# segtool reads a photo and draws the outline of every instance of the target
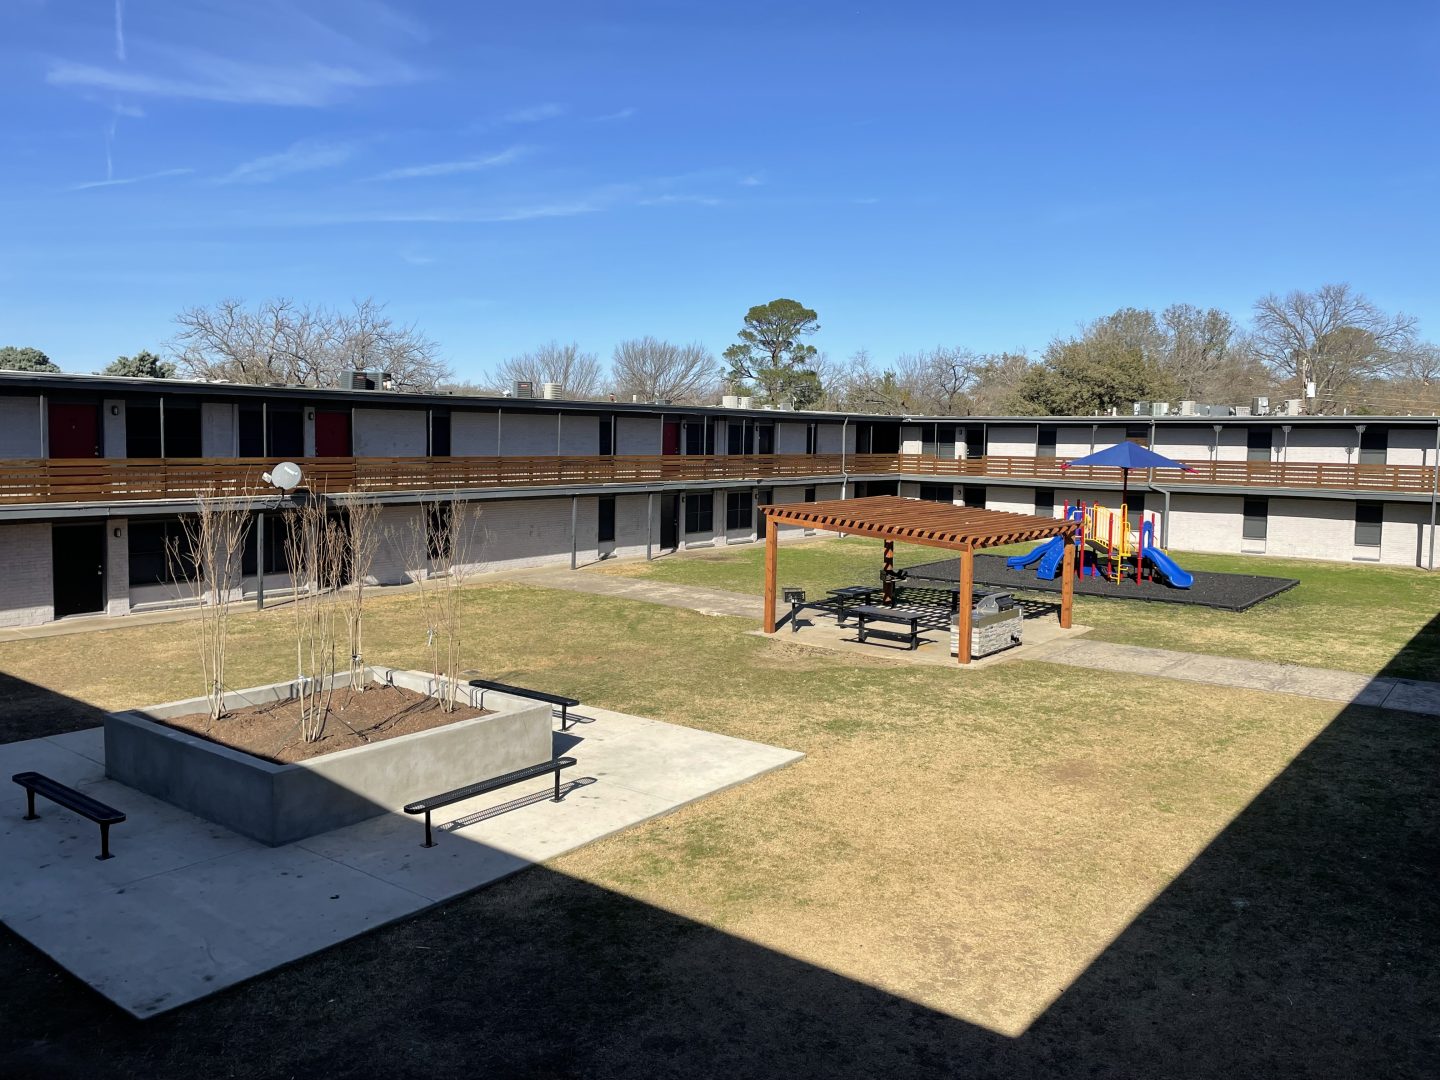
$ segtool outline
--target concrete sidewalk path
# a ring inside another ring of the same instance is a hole
[[[1030,656],[1032,660],[1090,669],[1126,673],[1317,698],[1431,716],[1440,716],[1440,683],[1371,676],[1337,670],[1226,657],[1087,640],[1063,640],[1045,647]]]
[[[542,587],[616,597],[695,611],[703,614],[747,618],[759,622],[762,617],[763,602],[761,597],[712,589],[663,583],[643,578],[633,578],[620,575],[553,568],[536,568],[525,570],[503,572],[503,576],[509,580]]]

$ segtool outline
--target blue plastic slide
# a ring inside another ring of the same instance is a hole
[[[1189,589],[1193,583],[1193,576],[1175,563],[1164,551],[1152,546],[1146,546],[1141,549],[1141,557],[1152,562],[1161,575],[1171,586],[1181,589]]]
[[[1018,570],[1026,568],[1040,560],[1053,549],[1058,550],[1063,556],[1063,538],[1057,536],[1023,554],[1006,558],[1007,569]],[[1049,576],[1053,577],[1053,573]]]

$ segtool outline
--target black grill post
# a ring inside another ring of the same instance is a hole
[[[560,788],[560,769],[556,767],[554,774],[554,796],[553,801],[557,802],[561,801]]]
[[[26,787],[27,799],[27,813],[23,820],[34,820],[39,818],[35,811],[35,794],[33,789]]]
[[[431,825],[431,811],[427,809],[425,812],[425,840],[422,846],[428,848],[435,846],[432,838]]]
[[[97,856],[97,860],[107,860],[113,857],[109,850],[108,839],[110,826],[108,822],[100,822],[101,840],[101,854]]]

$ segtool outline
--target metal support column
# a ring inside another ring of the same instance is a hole
[[[647,525],[646,548],[646,560],[651,561],[653,557],[654,519],[654,492],[647,493]]]
[[[257,585],[256,610],[263,610],[264,605],[265,587],[264,567],[265,559],[265,516],[263,510],[257,512],[255,525],[257,566]]]
[[[578,496],[572,496],[571,519],[571,546],[570,569],[575,571],[578,567],[577,540],[578,502]]]

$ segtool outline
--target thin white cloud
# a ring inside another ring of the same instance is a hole
[[[529,124],[557,118],[566,114],[568,110],[564,104],[553,103],[543,103],[514,110],[506,114],[501,118],[501,122],[507,124]]]
[[[122,62],[126,61],[126,48],[124,30],[124,0],[115,0],[114,9],[115,51],[116,59]]]
[[[313,62],[284,65],[255,64],[230,60],[211,54],[187,53],[186,75],[156,75],[127,69],[122,71],[65,61],[56,62],[47,70],[46,81],[53,86],[98,90],[141,97],[199,100],[221,103],[303,107],[321,107],[339,101],[354,91],[411,80],[414,76],[405,69],[393,66],[386,70],[363,71],[354,67]]]
[[[626,107],[614,112],[593,117],[592,120],[596,122],[603,122],[622,121],[633,117],[639,111],[634,107]]]
[[[759,173],[747,175],[741,178],[738,182],[740,186],[751,187],[762,186],[766,181],[763,173]]]
[[[724,200],[717,197],[693,194],[663,194],[655,197],[640,200],[638,205],[646,206],[667,205],[685,205],[718,206],[723,204]]]
[[[215,182],[222,184],[243,184],[268,183],[286,176],[336,167],[352,159],[358,148],[354,143],[301,140],[280,152],[264,156],[242,163],[229,173],[217,178]]]
[[[527,147],[512,147],[498,153],[484,157],[423,164],[394,169],[367,179],[374,181],[385,181],[429,178],[481,172],[513,163],[529,152]]]
[[[105,180],[88,182],[72,185],[68,190],[75,191],[109,187],[130,185],[163,178],[192,174],[194,170],[190,168],[174,168],[137,176],[121,178],[109,178]]]

